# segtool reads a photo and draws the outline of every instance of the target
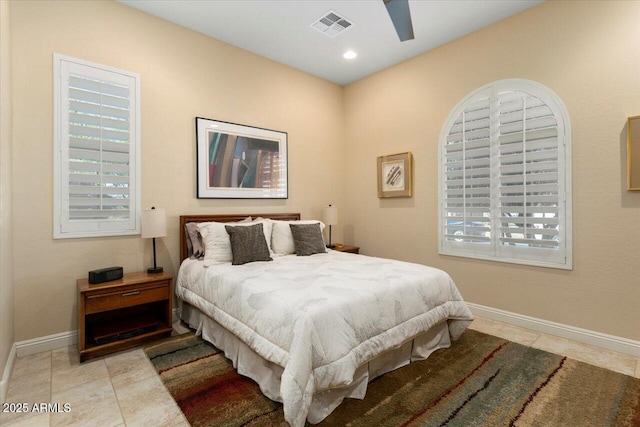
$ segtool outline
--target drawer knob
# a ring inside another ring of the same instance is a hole
[[[133,291],[131,292],[122,293],[121,295],[122,297],[131,296],[140,294],[140,291]]]

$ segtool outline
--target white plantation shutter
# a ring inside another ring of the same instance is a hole
[[[571,269],[570,129],[568,114],[558,97],[547,88],[534,82],[522,80],[505,80],[488,85],[467,96],[450,114],[441,134],[440,227],[440,252],[444,254]]]
[[[533,259],[543,257],[563,263],[564,252],[560,246],[560,208],[564,201],[564,195],[560,187],[560,178],[558,122],[551,108],[538,98],[522,92],[503,92],[498,95],[499,174],[500,252],[503,256]]]
[[[491,208],[490,197],[491,168],[490,159],[490,98],[482,96],[465,108],[458,116],[449,130],[444,147],[444,176],[443,189],[445,213],[444,234],[445,240],[453,244],[464,242],[470,245],[458,245],[462,251],[465,247],[472,253],[487,252],[490,248],[490,212]]]
[[[139,75],[59,55],[54,55],[55,105],[55,130],[54,238],[133,234],[139,233]]]

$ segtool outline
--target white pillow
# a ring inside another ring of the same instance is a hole
[[[271,244],[273,224],[273,220],[260,217],[252,219],[252,224],[261,223],[263,224],[263,230],[267,244],[271,255],[274,255]]]
[[[231,247],[230,239],[225,227],[226,225],[235,226],[250,226],[259,223],[263,223],[263,231],[265,235],[265,239],[268,246],[271,238],[271,227],[267,220],[257,220],[252,221],[230,222],[223,223],[219,222],[198,223],[198,229],[202,237],[205,248],[204,262],[204,266],[207,267],[218,264],[232,262],[233,258]]]
[[[277,255],[287,255],[295,253],[294,241],[289,224],[314,224],[319,223],[321,231],[325,229],[325,224],[317,220],[284,221],[272,220],[271,247],[272,251]]]

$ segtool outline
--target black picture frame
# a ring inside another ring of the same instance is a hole
[[[235,199],[288,199],[288,134],[285,132],[210,119],[200,117],[196,117],[197,155],[197,198],[202,199],[212,198]]]

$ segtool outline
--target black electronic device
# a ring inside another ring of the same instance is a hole
[[[91,327],[91,334],[93,341],[96,345],[100,345],[135,337],[156,330],[159,324],[158,320],[152,317],[146,316],[129,319],[126,318],[113,320],[108,322],[97,324]]]
[[[88,282],[91,284],[97,284],[109,281],[116,280],[123,278],[123,267],[109,267],[101,269],[89,271],[88,276]]]

